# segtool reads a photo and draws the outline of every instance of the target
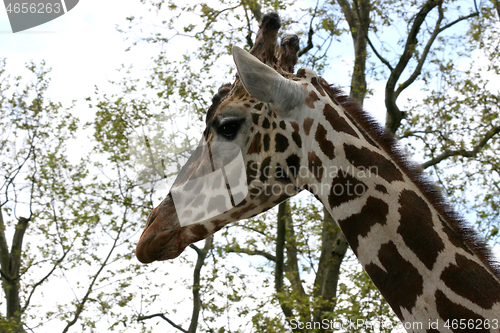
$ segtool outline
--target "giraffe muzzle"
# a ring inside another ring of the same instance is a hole
[[[136,247],[136,256],[139,261],[143,263],[150,263],[154,261],[161,260],[173,259],[180,255],[189,243],[184,242],[182,237],[183,229],[178,222],[177,215],[170,196],[170,194],[161,204],[152,211],[149,217],[145,228]]]

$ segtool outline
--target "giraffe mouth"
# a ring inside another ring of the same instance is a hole
[[[150,263],[154,261],[158,261],[177,258],[180,255],[189,243],[184,242],[182,236],[183,230],[178,221],[177,216],[170,194],[161,204],[152,211],[149,217],[145,228],[136,247],[136,256],[139,261],[143,263]]]

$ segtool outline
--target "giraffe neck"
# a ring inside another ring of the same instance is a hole
[[[453,331],[451,324],[454,319],[472,320],[479,325],[488,321],[497,321],[496,328],[500,326],[500,280],[497,269],[481,251],[482,243],[475,241],[476,237],[443,203],[435,189],[423,181],[419,171],[407,165],[389,137],[371,123],[365,121],[360,110],[350,109],[349,101],[333,96],[336,92],[325,87],[331,98],[330,102],[322,103],[320,99],[313,106],[316,110],[316,118],[304,118],[304,135],[310,137],[309,144],[306,148],[308,176],[299,180],[301,187],[308,189],[321,201],[338,222],[354,252],[368,274],[401,320],[409,324],[409,331]],[[320,88],[318,93],[325,94]]]

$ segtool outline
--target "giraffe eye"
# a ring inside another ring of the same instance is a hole
[[[222,121],[220,125],[217,128],[217,133],[225,137],[226,138],[231,140],[235,138],[244,120],[242,119],[227,119],[223,121]]]

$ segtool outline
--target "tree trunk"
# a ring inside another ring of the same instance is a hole
[[[322,208],[324,213],[322,234],[322,246],[318,269],[314,284],[315,295],[320,301],[313,314],[313,322],[320,322],[323,318],[323,313],[332,310],[336,303],[337,289],[340,272],[340,266],[348,248],[348,244],[342,232],[337,224],[326,209]],[[326,330],[322,329],[317,332],[323,332]]]
[[[21,319],[21,309],[19,292],[20,288],[19,284],[20,280],[20,274],[21,254],[24,235],[29,222],[26,218],[20,217],[17,224],[12,243],[11,251],[9,253],[5,235],[5,226],[2,212],[0,206],[0,269],[2,280],[2,287],[5,293],[6,307],[6,315],[9,322],[14,325],[13,330],[15,332],[25,332]]]

